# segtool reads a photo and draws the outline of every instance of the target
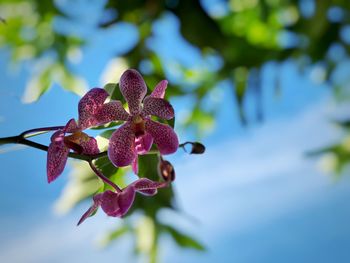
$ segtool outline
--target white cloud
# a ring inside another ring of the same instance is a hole
[[[177,175],[176,188],[180,198],[180,204],[183,210],[197,218],[202,223],[203,237],[207,239],[209,234],[221,235],[230,224],[230,231],[241,231],[256,224],[262,224],[294,209],[298,209],[317,199],[327,187],[331,187],[333,181],[329,177],[321,176],[313,159],[305,157],[306,152],[326,145],[339,137],[340,132],[333,127],[329,121],[329,117],[337,113],[329,101],[324,101],[307,109],[303,112],[295,116],[265,124],[259,128],[248,131],[246,135],[236,138],[232,138],[223,143],[216,145],[209,145],[205,154],[201,156],[189,156],[185,155],[175,164]],[[193,225],[187,227],[193,229]]]

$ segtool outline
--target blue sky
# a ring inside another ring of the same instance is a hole
[[[350,178],[344,177],[336,182],[329,176],[320,171],[317,159],[304,158],[305,152],[328,144],[338,139],[342,134],[328,121],[350,108],[337,108],[327,87],[313,84],[307,76],[300,76],[292,61],[282,65],[268,64],[264,69],[264,90],[263,99],[266,121],[261,124],[254,123],[246,128],[239,126],[236,105],[228,85],[221,85],[217,94],[223,98],[218,115],[216,129],[203,140],[207,147],[206,155],[189,156],[180,152],[170,158],[176,168],[177,178],[175,185],[183,216],[175,215],[168,211],[164,211],[162,218],[193,234],[205,244],[209,251],[202,254],[188,250],[180,250],[172,244],[171,238],[164,236],[160,253],[162,260],[168,262],[311,262],[349,262],[350,236],[348,225],[350,217],[350,208],[346,201],[350,196]],[[69,169],[53,184],[46,184],[46,153],[34,149],[24,148],[0,154],[0,163],[3,169],[0,181],[2,188],[0,195],[0,261],[22,263],[39,262],[91,262],[123,259],[123,262],[143,262],[131,256],[131,238],[127,237],[103,251],[96,248],[96,241],[104,232],[118,224],[121,219],[107,218],[102,212],[78,228],[74,225],[88,204],[83,204],[66,216],[59,217],[54,214],[52,207],[66,183]],[[7,71],[8,54],[3,50],[0,54],[0,77],[2,84],[0,91],[0,136],[14,135],[29,128],[64,124],[69,118],[77,116],[78,97],[55,86],[35,104],[22,104],[21,100],[27,75],[25,68],[13,74]],[[103,68],[113,54],[126,50],[112,45],[104,49],[104,36],[100,35],[84,53],[82,61],[76,66],[81,75],[86,76],[90,87],[98,86]],[[276,73],[282,76],[282,96],[277,99],[273,96],[273,81]],[[186,110],[185,101],[173,100],[176,112]],[[245,106],[251,118],[254,111],[252,99],[248,99]],[[165,23],[169,31],[177,29],[171,17]],[[175,52],[166,59],[175,62],[182,59]],[[193,136],[181,133],[181,142]],[[180,47],[190,54],[191,50],[182,43]],[[131,34],[129,45],[138,37]],[[6,146],[0,150],[12,150]],[[109,36],[113,38],[116,34],[112,32]]]

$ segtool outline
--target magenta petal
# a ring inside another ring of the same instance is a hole
[[[134,143],[135,138],[134,134],[132,130],[130,122],[126,122],[126,123],[116,130],[112,135],[109,142],[108,153],[109,158],[115,166],[120,167],[130,165],[135,158],[136,157],[135,142]]]
[[[131,186],[127,186],[120,194],[119,192],[119,197],[118,201],[120,209],[119,216],[124,216],[128,211],[132,205],[134,201],[135,197],[135,189]]]
[[[79,130],[79,128],[75,120],[75,118],[74,120],[73,118],[69,120],[63,130],[66,134],[67,131],[67,133],[71,133],[75,132]]]
[[[159,117],[163,119],[167,119],[168,120],[173,118],[174,116],[174,110],[170,103],[164,99],[147,96],[144,100],[143,103],[143,109],[142,114],[147,115],[153,115]]]
[[[112,101],[110,102],[102,105],[101,109],[100,109],[96,115],[96,118],[100,124],[103,124],[108,123],[112,121],[117,121],[121,120],[124,121],[128,120],[129,116],[129,115],[124,108],[121,102],[119,101]]]
[[[117,217],[121,217],[127,213],[127,212],[130,208],[131,207],[135,197],[135,191],[133,187],[126,187],[122,192],[118,193],[113,192],[109,190],[108,190],[102,194],[101,201],[101,207],[106,214],[110,216]]]
[[[145,134],[140,136],[136,138],[135,139],[135,147],[137,154],[144,154],[148,152],[150,150],[153,143],[153,138],[149,133],[145,133]]]
[[[144,195],[146,195],[151,196],[156,194],[157,193],[157,189],[160,188],[168,186],[168,183],[164,182],[156,182],[146,178],[142,178],[137,180],[131,184],[131,185],[136,189],[134,190]]]
[[[137,157],[133,160],[132,165],[132,170],[137,176],[138,172],[138,157]]]
[[[157,144],[159,150],[161,154],[170,154],[175,152],[178,148],[179,142],[178,143],[178,138],[176,134],[172,128],[168,125],[162,124],[161,123],[150,120],[146,120],[145,124],[145,128],[148,133],[151,134],[154,140],[155,144]]]
[[[89,140],[87,141],[82,142],[80,145],[82,148],[83,149],[82,152],[84,154],[94,155],[99,153],[100,152],[98,147],[96,139],[92,137],[89,137]]]
[[[146,94],[147,92],[147,87],[142,77],[139,72],[133,69],[129,69],[122,74],[119,84],[120,90],[122,94],[128,103],[129,111],[131,115],[136,115],[140,113],[142,100]]]
[[[168,81],[167,80],[163,80],[159,82],[154,89],[150,96],[156,98],[164,98],[166,88],[167,88]]]
[[[50,183],[56,179],[63,171],[67,161],[69,150],[64,144],[63,141],[59,141],[61,142],[53,142],[49,144],[47,155],[47,175],[48,183]]]
[[[63,142],[65,134],[63,130],[57,130],[56,133],[55,131],[51,137],[51,142]]]
[[[97,118],[96,120],[96,115],[101,108],[104,102],[109,95],[104,89],[98,88],[93,88],[83,96],[78,105],[79,119],[79,126],[81,129],[85,129],[89,127],[94,126],[99,124]]]
[[[83,214],[79,221],[77,225],[80,225],[82,223],[89,217],[94,213],[95,213],[98,208],[100,204],[100,202],[101,194],[97,194],[99,195],[94,196],[94,202],[92,206]]]
[[[118,202],[119,194],[109,190],[108,190],[101,194],[101,207],[106,214],[110,216],[118,216],[118,215],[120,208]]]

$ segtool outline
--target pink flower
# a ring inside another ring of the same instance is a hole
[[[74,119],[69,120],[65,127],[57,131],[52,135],[47,157],[47,176],[49,184],[54,180],[63,172],[68,156],[70,150],[81,154],[94,155],[99,153],[99,151],[96,140],[81,131],[90,127],[107,123],[113,120],[127,118],[128,116],[127,112],[123,109],[121,102],[115,101],[104,103],[104,102],[109,95],[104,89],[95,88],[86,93],[79,102],[78,106],[79,118],[78,125]],[[124,110],[124,116],[122,114],[120,109]],[[71,135],[66,135],[68,133]]]
[[[128,211],[132,205],[134,201],[136,193],[137,192],[147,196],[152,196],[157,193],[157,189],[168,186],[168,183],[164,182],[156,182],[146,178],[142,178],[137,180],[119,192],[115,192],[108,190],[100,194],[95,195],[93,199],[94,203],[83,215],[77,224],[79,225],[95,212],[100,205],[103,210],[108,216],[117,217],[123,217]]]
[[[141,75],[135,69],[131,69],[124,72],[121,77],[119,85],[122,94],[128,103],[129,115],[127,119],[117,119],[127,121],[113,133],[110,139],[108,150],[108,154],[109,158],[114,165],[120,167],[132,164],[134,172],[137,173],[137,155],[147,153],[154,142],[157,146],[159,151],[162,155],[174,153],[177,149],[179,144],[177,135],[170,126],[151,120],[151,115],[168,120],[174,118],[174,111],[169,102],[163,99],[167,85],[167,80],[161,81],[150,95],[145,97],[147,91],[147,87]],[[119,116],[125,115],[124,109],[119,108]]]

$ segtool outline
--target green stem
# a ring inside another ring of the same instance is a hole
[[[104,183],[108,184],[114,188],[118,193],[122,192],[122,191],[115,183],[110,180],[105,176],[104,175],[101,171],[98,170],[96,166],[92,163],[92,159],[90,162],[89,160],[89,164],[91,168],[95,173]]]

